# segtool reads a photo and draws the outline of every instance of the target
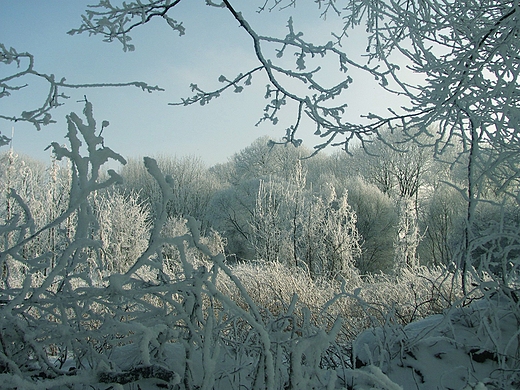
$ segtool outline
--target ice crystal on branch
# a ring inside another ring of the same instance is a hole
[[[21,94],[25,92],[29,93],[30,89],[30,84],[24,83],[28,76],[34,76],[46,83],[48,90],[46,97],[40,104],[40,106],[28,109],[17,115],[11,115],[0,112],[0,119],[16,122],[20,121],[29,122],[39,130],[44,126],[55,123],[51,113],[53,109],[64,104],[64,101],[69,98],[63,91],[69,89],[134,86],[140,88],[145,92],[161,91],[162,89],[157,86],[151,86],[143,82],[111,83],[78,84],[72,83],[68,83],[65,78],[57,79],[54,74],[48,74],[39,72],[35,67],[36,60],[32,54],[24,52],[19,52],[13,48],[7,49],[4,43],[0,43],[0,66],[12,67],[16,63],[16,69],[7,69],[7,76],[0,78],[0,99],[9,97],[15,94]],[[5,144],[9,141],[4,135],[1,142]]]

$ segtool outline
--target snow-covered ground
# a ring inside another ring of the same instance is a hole
[[[353,346],[356,367],[372,364],[378,366],[393,381],[406,389],[436,390],[441,389],[499,389],[520,388],[519,357],[519,307],[514,291],[508,298],[503,294],[496,293],[486,298],[479,299],[464,307],[451,309],[444,315],[435,315],[402,327],[398,326],[372,329],[367,330],[358,337]]]

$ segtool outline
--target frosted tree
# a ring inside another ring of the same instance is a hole
[[[311,153],[303,146],[297,148],[292,145],[280,145],[268,137],[264,136],[257,139],[248,146],[233,155],[230,160],[230,163],[233,167],[228,174],[232,172],[232,177],[228,176],[229,182],[235,185],[242,181],[259,178],[266,179],[271,176],[276,176],[286,181],[290,181],[296,175],[297,164],[307,164],[299,160]]]
[[[360,256],[361,252],[360,242],[361,238],[356,225],[357,217],[355,212],[348,202],[347,192],[338,197],[333,188],[328,198],[324,204],[324,214],[321,224],[321,233],[324,237],[324,241],[323,266],[322,264],[323,273],[331,276],[342,275],[348,275],[354,271],[356,259]]]
[[[261,180],[256,200],[256,205],[250,222],[251,230],[251,241],[252,245],[255,249],[256,255],[259,259],[270,262],[275,261],[287,261],[292,257],[285,251],[287,244],[287,232],[283,219],[285,215],[282,209],[286,200],[278,187],[280,183],[270,180],[267,183]]]
[[[216,75],[223,87],[209,92],[197,84],[192,84],[193,95],[182,100],[179,105],[206,104],[228,90],[239,92],[249,85],[256,74],[263,72],[270,80],[265,94],[267,101],[261,121],[278,122],[278,114],[292,102],[296,107],[296,121],[287,129],[284,141],[298,145],[297,131],[305,117],[315,123],[315,133],[323,139],[316,151],[333,144],[348,149],[352,140],[357,139],[363,144],[375,136],[383,137],[382,129],[402,129],[407,139],[429,138],[438,156],[451,144],[462,144],[462,153],[468,157],[466,186],[460,189],[468,204],[465,250],[459,260],[464,276],[470,270],[472,261],[470,250],[474,238],[471,227],[476,205],[481,200],[480,183],[484,180],[500,181],[499,185],[518,181],[517,154],[519,144],[517,134],[519,95],[515,92],[518,85],[520,44],[518,38],[518,1],[495,0],[443,3],[436,1],[374,1],[352,0],[343,2],[318,1],[319,13],[324,17],[342,17],[343,29],[332,33],[333,40],[320,43],[307,41],[292,18],[288,19],[286,36],[277,37],[262,35],[248,22],[247,14],[227,0],[218,3],[207,1],[208,5],[228,11],[253,43],[252,48],[259,64],[234,76]],[[151,1],[144,3],[124,3],[119,7],[103,1],[87,11],[82,25],[71,33],[101,34],[106,40],[121,42],[125,50],[134,50],[129,34],[152,19],[163,18],[180,36],[186,32],[182,23],[174,18],[175,8],[181,1]],[[344,96],[356,76],[352,70],[375,79],[382,91],[402,99],[386,113],[368,113],[357,122],[349,114],[347,104],[338,96]],[[318,57],[334,58],[344,77],[327,85],[319,80],[324,68],[309,65]],[[350,36],[362,28],[366,41],[366,52],[360,57],[346,50]],[[293,0],[266,0],[259,8],[259,12],[296,6]],[[294,63],[290,66],[283,62],[284,56],[294,56]],[[498,153],[482,153],[487,150]]]
[[[46,226],[65,210],[68,199],[68,191],[70,184],[70,178],[68,174],[68,167],[61,166],[53,159],[51,166],[47,169],[42,162],[34,160],[27,156],[19,156],[11,149],[2,155],[0,159],[0,165],[4,174],[0,179],[2,205],[6,205],[0,213],[5,224],[24,213],[24,206],[29,208],[34,230]],[[69,216],[61,223],[39,234],[38,238],[25,245],[21,258],[16,261],[11,257],[8,262],[13,262],[11,270],[19,270],[25,269],[24,260],[47,253],[51,253],[52,258],[48,267],[42,270],[42,274],[49,272],[54,265],[56,251],[68,243],[74,234],[73,216]],[[13,231],[2,237],[2,247],[6,248],[14,243],[15,235]]]
[[[227,249],[230,256],[240,259],[251,259],[255,257],[254,250],[251,246],[251,241],[250,218],[254,215],[257,196],[260,183],[258,179],[251,179],[218,191],[211,200],[208,213],[207,218],[212,227],[222,233],[227,241]]]
[[[396,207],[394,202],[375,185],[367,183],[362,177],[355,177],[348,180],[345,184],[348,191],[348,201],[357,215],[356,226],[361,238],[361,246],[362,252],[356,262],[356,266],[361,274],[374,273],[381,271],[388,272],[391,270],[393,264],[394,250],[393,246],[398,222]]]
[[[251,237],[255,242],[262,241],[264,249],[266,244],[272,248],[268,251],[276,254],[269,259],[261,255],[267,250],[257,251],[257,256],[262,259],[271,260],[277,260],[295,267],[305,264],[310,272],[313,273],[314,254],[310,243],[315,241],[319,236],[316,232],[321,216],[316,214],[312,195],[306,188],[306,172],[300,160],[297,160],[291,169],[292,173],[288,181],[282,178],[289,173],[285,171],[282,177],[272,177],[266,181],[261,180],[256,201],[255,211],[250,220],[252,231]]]
[[[124,163],[124,159],[105,146],[97,133],[90,103],[86,101],[85,122],[73,113],[68,118],[70,148],[52,144],[57,157],[71,160],[70,199],[63,213],[44,227],[37,229],[30,207],[16,191],[9,192],[16,211],[1,227],[1,234],[13,236],[0,253],[0,265],[9,267],[9,257],[25,260],[31,270],[20,286],[6,286],[1,293],[7,297],[0,307],[2,340],[0,359],[3,385],[12,388],[94,387],[100,382],[117,388],[146,378],[160,381],[161,385],[189,388],[237,387],[256,388],[332,388],[357,385],[353,379],[369,375],[374,382],[364,387],[398,388],[376,368],[348,376],[342,366],[336,370],[340,354],[323,358],[338,333],[340,321],[322,330],[310,325],[308,310],[298,316],[296,295],[279,317],[258,309],[227,265],[222,254],[213,255],[201,242],[195,220],[187,219],[190,232],[179,237],[165,237],[161,233],[167,220],[167,203],[173,199],[174,178],[162,175],[156,161],[145,158],[146,168],[158,183],[162,195],[146,250],[125,273],[111,274],[100,288],[93,283],[92,270],[103,265],[100,258],[101,243],[96,238],[97,223],[88,195],[121,180],[114,171],[105,179],[100,176],[100,167],[111,158]],[[235,77],[219,76],[223,88],[208,92],[193,83],[193,95],[179,104],[207,103],[228,89],[239,93],[261,71],[269,77],[263,121],[278,122],[278,114],[289,100],[296,104],[296,122],[286,130],[285,142],[300,146],[297,132],[305,116],[314,121],[316,134],[324,138],[317,150],[332,144],[347,148],[354,138],[364,144],[382,133],[382,128],[399,129],[412,141],[435,130],[434,147],[441,156],[448,144],[457,143],[464,145],[459,159],[467,159],[466,183],[460,190],[468,203],[463,252],[460,257],[465,291],[470,271],[480,276],[498,266],[502,271],[494,281],[511,300],[509,308],[518,317],[518,297],[509,288],[515,286],[518,269],[518,221],[502,218],[476,234],[477,217],[489,182],[497,186],[492,204],[500,206],[500,216],[506,216],[507,206],[517,207],[518,160],[518,1],[453,2],[440,4],[436,1],[347,1],[342,9],[336,2],[317,1],[323,15],[336,13],[344,17],[344,30],[335,33],[333,41],[318,45],[306,41],[289,18],[287,35],[281,38],[259,35],[229,0],[205,3],[229,11],[252,41],[259,65]],[[184,35],[184,26],[170,15],[181,1],[138,1],[115,6],[104,0],[88,11],[78,31],[105,35],[105,40],[118,40],[126,50],[133,50],[128,33],[155,18],[162,18],[177,32]],[[345,103],[339,97],[352,82],[348,68],[355,68],[374,77],[385,91],[407,98],[404,108],[393,107],[388,114],[369,114],[361,122],[352,122]],[[326,225],[321,236],[334,252],[333,271],[345,272],[353,257],[341,251],[351,242],[334,232],[351,232],[355,216],[347,206],[347,196],[322,199]],[[41,280],[32,277],[51,260],[50,252],[24,259],[24,247],[42,233],[75,216],[73,240],[59,252],[54,269]],[[310,58],[333,55],[346,78],[329,87],[317,83],[320,68],[307,69]],[[163,245],[177,246],[184,276],[172,282],[161,270],[160,261]],[[346,51],[349,29],[363,24],[368,40],[365,62],[350,57]],[[4,119],[34,121],[35,125],[51,122],[46,110],[55,104],[53,93],[41,108]],[[515,376],[502,389],[518,382],[518,357],[497,353],[501,374]],[[243,307],[227,297],[217,287],[219,272],[231,280],[241,294]],[[210,258],[212,267],[194,267],[186,257],[185,247],[195,248]],[[260,10],[295,5],[293,0],[265,0]],[[9,65],[18,63],[18,52],[3,49],[0,60]],[[10,82],[18,73],[1,80],[2,97],[16,90]],[[154,267],[157,278],[145,280],[136,276],[142,267]],[[176,362],[164,368],[169,348],[179,346]],[[406,67],[424,78],[414,84],[401,73]],[[234,370],[217,372],[222,357],[232,359]],[[290,53],[296,60],[293,67],[285,67],[275,61]],[[130,362],[116,361],[115,353],[135,358]],[[404,223],[403,232],[414,232],[413,223]],[[473,256],[480,251],[480,266],[476,268]],[[80,155],[81,143],[85,142],[88,156]],[[46,79],[52,87],[63,87],[52,78]],[[516,330],[505,351],[518,339]],[[240,375],[247,383],[229,382]],[[270,54],[263,43],[277,46]],[[401,253],[415,254],[412,246]],[[495,323],[499,312],[490,310]],[[246,351],[242,356],[235,353],[240,347]]]
[[[401,275],[404,270],[413,270],[417,269],[419,262],[417,250],[421,238],[419,232],[418,223],[413,200],[409,198],[401,198],[398,207],[398,215],[399,221],[397,229],[397,235],[394,241],[394,248],[395,252],[394,259],[394,273],[397,275]]]
[[[170,201],[168,205],[169,216],[173,218],[180,218],[191,216],[201,221],[205,221],[209,203],[215,192],[220,189],[220,185],[215,177],[208,169],[199,157],[189,156],[181,158],[163,156],[155,158],[162,172],[173,177],[175,181],[174,197]],[[161,199],[160,187],[147,172],[138,159],[129,159],[127,164],[120,171],[126,182],[118,189],[131,197],[134,193],[153,210],[155,206]]]
[[[455,188],[447,184],[441,183],[437,187],[426,204],[423,218],[424,228],[423,239],[420,244],[419,251],[422,259],[431,264],[451,266],[455,258],[455,253],[460,244],[460,240],[464,235],[464,225],[466,209],[463,199]]]
[[[103,268],[107,275],[114,273],[125,273],[133,263],[144,251],[148,244],[150,228],[151,213],[148,207],[140,201],[136,194],[124,195],[114,191],[101,194],[94,194],[93,201],[94,212],[99,225],[98,230],[99,238],[102,243],[102,252],[101,257],[105,264]]]
[[[271,261],[279,261],[294,267],[304,267],[312,277],[322,277],[333,278],[337,276],[348,276],[352,273],[356,273],[355,264],[361,253],[361,241],[356,224],[356,213],[347,201],[347,192],[338,197],[333,187],[319,194],[314,194],[305,188],[305,173],[301,169],[296,169],[297,175],[289,182],[272,179],[266,182],[260,181],[255,210],[250,219],[251,231],[250,239],[259,259]]]

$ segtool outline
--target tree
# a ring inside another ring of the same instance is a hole
[[[382,132],[382,137],[367,141],[362,147],[353,150],[353,164],[358,175],[365,178],[369,182],[376,185],[383,193],[395,199],[408,198],[413,200],[417,210],[419,201],[420,192],[428,184],[427,180],[432,178],[436,165],[448,165],[450,161],[443,164],[434,160],[434,150],[432,146],[425,145],[428,141],[424,135],[411,141],[401,129],[392,132]]]
[[[250,219],[251,230],[250,239],[258,258],[262,260],[282,262],[294,267],[304,267],[312,277],[324,277],[331,278],[356,274],[355,268],[356,260],[361,255],[360,238],[356,224],[356,213],[347,201],[347,192],[338,197],[333,187],[317,195],[305,188],[306,181],[305,173],[299,164],[295,177],[288,181],[272,178],[267,181],[261,181],[256,200],[255,209]]]
[[[464,200],[456,189],[452,186],[441,183],[434,191],[427,203],[425,209],[425,214],[422,218],[424,229],[423,239],[420,244],[419,251],[421,258],[425,263],[429,264],[451,266],[455,258],[456,251],[461,247],[461,243],[460,238],[463,237],[465,214],[465,207]]]
[[[347,192],[338,197],[332,188],[330,195],[324,208],[324,213],[321,225],[321,233],[324,238],[325,246],[321,264],[322,274],[335,276],[338,275],[351,275],[357,273],[355,269],[356,258],[361,254],[360,238],[356,225],[357,217],[355,212],[347,201]]]
[[[285,261],[292,262],[294,256],[291,255],[288,235],[289,231],[286,226],[284,204],[286,200],[283,197],[283,188],[279,188],[281,183],[271,179],[267,183],[261,180],[256,200],[254,212],[250,220],[251,232],[251,242],[255,250],[255,254],[257,258],[268,262],[281,262]]]
[[[13,47],[8,48],[4,42],[0,42],[0,64],[6,66],[7,73],[0,77],[0,98],[5,98],[10,96],[15,93],[24,92],[28,84],[23,84],[27,79],[34,78],[47,85],[48,91],[46,98],[39,106],[34,107],[29,107],[21,113],[13,115],[0,113],[0,119],[15,122],[21,121],[31,123],[38,130],[45,126],[55,122],[52,117],[52,110],[57,107],[61,106],[68,97],[64,91],[72,89],[88,88],[134,86],[148,92],[161,91],[162,89],[156,86],[151,86],[143,82],[113,83],[98,83],[80,84],[68,83],[65,77],[58,78],[56,75],[44,73],[37,69],[34,56],[30,53],[24,52],[19,52]],[[11,141],[6,135],[0,135],[0,146],[6,145]]]
[[[249,220],[253,214],[255,209],[255,202],[260,183],[260,179],[251,179],[218,191],[211,200],[207,217],[209,222],[213,228],[220,232],[227,239],[227,245],[226,247],[228,254],[241,260],[254,258],[254,251],[250,244],[251,236]]]
[[[0,178],[0,184],[2,191],[0,197],[2,204],[6,206],[0,213],[1,218],[5,224],[11,223],[24,214],[30,209],[31,229],[36,230],[45,227],[65,211],[69,200],[68,190],[70,185],[69,167],[59,163],[53,158],[50,167],[27,156],[17,155],[12,149],[0,155],[0,164],[3,174]],[[12,258],[11,277],[17,274],[19,283],[26,267],[23,262],[34,256],[50,256],[47,267],[42,268],[40,277],[49,272],[54,266],[56,259],[55,253],[69,242],[74,234],[74,216],[70,216],[59,224],[39,234],[38,238],[25,246],[22,257],[16,259]],[[12,233],[3,237],[1,247],[6,248],[13,244],[16,236]]]
[[[168,217],[168,203],[174,198],[172,178],[161,173],[157,161],[145,157],[145,166],[161,188],[162,200],[156,207],[146,246],[140,254],[139,241],[134,249],[116,246],[129,243],[128,222],[137,222],[141,229],[148,213],[134,201],[108,189],[123,179],[114,171],[101,172],[102,165],[112,158],[125,164],[123,158],[104,145],[104,140],[97,133],[91,105],[87,101],[84,112],[85,121],[73,112],[67,117],[69,146],[52,145],[56,159],[70,159],[70,196],[62,213],[44,226],[36,228],[30,206],[14,190],[10,192],[16,206],[12,217],[0,225],[0,237],[13,236],[0,251],[0,265],[10,271],[12,258],[23,263],[26,272],[15,286],[2,279],[0,313],[0,368],[5,388],[32,388],[140,386],[159,388],[173,386],[186,389],[243,387],[276,388],[280,387],[317,388],[326,382],[331,389],[353,381],[354,376],[343,362],[326,363],[337,354],[332,350],[341,328],[341,320],[327,317],[336,311],[327,311],[340,298],[334,294],[325,300],[320,315],[328,318],[313,320],[307,307],[301,307],[296,294],[275,311],[258,306],[226,263],[219,238],[205,239],[191,216],[184,226]],[[25,249],[47,231],[59,225],[73,214],[74,230],[72,238],[61,247],[53,248],[57,260],[47,274],[38,277],[51,259],[51,253],[27,253]],[[383,375],[369,375],[365,383],[377,383]],[[84,141],[88,155],[82,155],[80,146]],[[125,265],[114,260],[130,260],[131,252],[135,257]]]
[[[132,266],[135,259],[142,255],[148,244],[149,238],[151,216],[149,207],[138,199],[137,194],[124,195],[116,191],[112,191],[101,194],[94,194],[93,204],[98,224],[99,238],[102,243],[102,260],[106,263],[103,267],[106,273],[105,277],[113,273],[125,273]]]
[[[397,214],[394,202],[375,185],[367,183],[362,177],[355,177],[347,180],[345,186],[348,191],[348,199],[357,216],[356,226],[361,237],[361,254],[357,260],[356,265],[362,275],[369,273],[386,272],[390,272],[392,268],[394,255],[393,246],[397,224]]]
[[[180,158],[163,156],[156,159],[161,169],[166,175],[170,175],[172,179],[171,184],[174,194],[168,205],[169,216],[179,218],[190,216],[205,222],[209,203],[211,199],[220,186],[216,178],[212,175],[199,157],[189,156]],[[128,163],[121,169],[121,174],[126,180],[120,190],[131,196],[137,194],[142,202],[146,202],[152,210],[161,198],[160,187],[147,173],[141,162],[136,159],[129,159]]]
[[[421,239],[419,232],[417,217],[413,202],[410,198],[401,198],[398,205],[398,216],[399,220],[398,224],[397,235],[394,242],[395,253],[394,260],[394,273],[397,275],[401,275],[404,270],[408,270],[415,271],[419,265],[419,259],[417,253],[417,249]]]
[[[294,177],[296,166],[300,159],[312,154],[302,146],[297,148],[292,145],[281,145],[277,143],[265,136],[257,139],[250,145],[233,155],[229,162],[233,165],[233,176],[230,180],[231,184],[235,185],[242,181],[254,178],[267,178],[272,175],[279,177],[287,181]]]
[[[266,97],[273,100],[266,108],[266,119],[275,120],[277,112],[285,100],[294,100],[299,104],[298,113],[304,112],[316,122],[317,128],[329,144],[338,136],[347,136],[344,142],[378,133],[383,123],[415,123],[423,134],[427,127],[417,125],[442,121],[441,131],[458,131],[466,116],[463,112],[474,105],[474,115],[481,116],[494,129],[495,119],[504,115],[498,127],[514,129],[515,113],[509,112],[508,107],[514,107],[517,97],[508,89],[506,93],[501,92],[500,86],[507,87],[516,81],[518,44],[516,40],[517,17],[515,4],[505,1],[472,2],[438,7],[436,1],[420,2],[401,1],[390,4],[381,1],[369,2],[354,0],[341,5],[330,2],[320,4],[322,17],[334,13],[343,17],[344,30],[334,35],[335,40],[321,45],[306,42],[302,34],[297,31],[291,19],[288,24],[288,33],[284,38],[268,37],[257,34],[244,15],[228,1],[219,3],[207,2],[211,6],[223,8],[230,12],[253,42],[259,66],[234,78],[219,77],[224,87],[217,92],[208,93],[194,87],[195,95],[181,103],[207,102],[229,88],[239,88],[238,83],[249,83],[251,74],[263,71],[268,75],[271,84]],[[139,26],[147,23],[155,17],[162,18],[182,36],[185,31],[181,23],[171,18],[179,2],[154,1],[147,4],[126,4],[120,7],[101,2],[98,7],[88,10],[83,24],[70,34],[87,32],[104,36],[107,40],[120,42],[125,50],[134,48],[129,42],[129,34]],[[352,81],[347,67],[359,69],[376,78],[384,90],[407,97],[410,104],[406,113],[400,115],[393,112],[388,117],[372,116],[373,124],[361,125],[345,121],[344,114],[346,105],[325,105],[345,91]],[[320,69],[308,70],[305,62],[318,55],[336,56],[341,71],[348,73],[346,78],[331,88],[327,88],[314,81]],[[342,49],[341,44],[348,39],[348,31],[365,24],[367,42],[365,63],[358,62]],[[419,90],[402,78],[406,76],[397,61],[410,66],[412,71],[427,78],[415,83],[425,87]],[[308,95],[297,93],[297,89],[286,86],[284,76],[289,76],[308,86],[312,94]],[[268,0],[259,8],[259,12],[296,5],[292,1]],[[276,57],[281,58],[292,50],[296,54],[295,69],[277,66]],[[278,45],[279,49],[272,52],[264,48],[269,43]],[[486,72],[497,76],[490,81]],[[293,134],[289,132],[287,141],[293,141]],[[297,131],[298,122],[291,130]]]

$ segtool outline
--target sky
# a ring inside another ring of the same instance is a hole
[[[264,97],[267,78],[262,75],[254,77],[252,85],[239,94],[227,92],[206,106],[172,106],[167,104],[192,95],[189,85],[193,83],[206,90],[216,89],[221,85],[218,81],[220,74],[231,78],[258,65],[251,39],[227,10],[206,6],[204,0],[183,0],[170,16],[183,22],[187,34],[181,37],[159,18],[131,33],[136,50],[125,53],[119,43],[104,43],[101,36],[68,35],[67,31],[80,26],[82,14],[87,5],[98,1],[32,0],[0,0],[0,42],[21,52],[29,52],[35,56],[35,68],[43,73],[52,73],[58,78],[65,77],[70,84],[141,81],[164,88],[164,92],[147,93],[133,87],[63,90],[71,98],[52,113],[57,123],[43,127],[40,132],[27,123],[0,121],[0,132],[10,137],[14,130],[12,145],[16,152],[48,161],[50,153],[44,149],[52,142],[65,143],[66,124],[65,117],[70,112],[82,113],[84,95],[93,104],[95,117],[98,123],[106,119],[111,125],[104,130],[105,144],[125,157],[169,155],[180,157],[188,155],[198,156],[208,165],[225,162],[231,155],[247,146],[256,138],[266,135],[279,140],[296,118],[294,107],[287,107],[277,127],[267,122],[255,127],[266,103]],[[325,43],[331,39],[330,31],[341,29],[341,19],[330,15],[326,21],[319,17],[320,12],[312,2],[302,3],[295,8],[258,14],[256,10],[264,1],[233,1],[260,34],[284,37],[287,21],[291,15],[296,29],[304,31],[306,37]],[[23,80],[28,86],[0,101],[0,114],[19,115],[22,111],[34,108],[47,94],[41,83],[32,80]],[[384,106],[387,102],[366,79],[355,80],[350,101],[351,115],[357,116],[376,106]],[[303,122],[299,136],[309,148],[321,140],[312,135],[315,129],[311,121]],[[337,64],[324,59],[324,76],[338,77]],[[0,78],[13,70],[13,66],[0,65]],[[352,49],[360,49],[365,43],[360,39],[352,41]]]

